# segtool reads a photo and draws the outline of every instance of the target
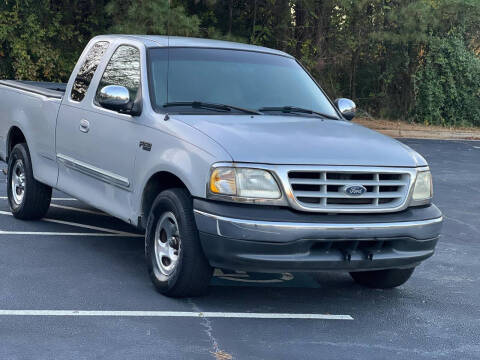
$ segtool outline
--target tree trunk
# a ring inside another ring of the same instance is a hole
[[[357,60],[357,50],[355,50],[352,54],[350,68],[350,82],[349,87],[350,98],[353,99],[356,97],[355,80],[356,76]]]
[[[253,11],[253,16],[252,31],[251,36],[250,43],[255,43],[255,30],[256,24],[257,6],[257,0],[254,0]]]
[[[289,1],[283,0],[276,0],[274,6],[272,13],[272,19],[273,23],[272,30],[273,31],[272,38],[275,39],[275,48],[283,51],[287,50],[290,37],[291,34],[289,32],[292,25],[292,6]]]
[[[313,21],[313,31],[314,29],[313,37],[314,41],[313,45],[317,51],[317,62],[316,67],[317,71],[322,71],[326,64],[325,60],[328,56],[328,42],[330,27],[330,23],[331,19],[332,11],[334,5],[331,0],[315,0],[315,14],[316,16]]]
[[[232,31],[233,15],[233,1],[235,0],[229,0],[229,16],[228,31],[228,35],[231,35]]]
[[[305,37],[306,16],[305,11],[303,4],[303,0],[297,0],[294,5],[295,19],[295,28],[296,50],[296,54],[295,54],[297,58],[301,58],[302,52],[301,50]]]

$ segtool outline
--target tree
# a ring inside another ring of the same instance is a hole
[[[172,4],[170,0],[144,1],[125,1],[111,0],[106,7],[106,13],[113,18],[113,25],[110,30],[117,33],[173,35],[188,36],[194,36],[199,34],[200,19],[195,15],[187,15],[183,6],[179,4]]]
[[[480,126],[480,58],[472,51],[466,47],[461,34],[453,34],[446,38],[433,37],[429,40],[426,50],[420,60],[420,65],[414,79],[415,103],[413,114],[416,121],[428,124],[459,126]]]
[[[37,80],[66,81],[81,51],[92,36],[107,33],[130,33],[193,36],[236,41],[276,48],[294,55],[312,74],[332,98],[343,96],[352,97],[361,108],[376,116],[407,119],[419,122],[447,124],[479,124],[476,116],[479,105],[478,60],[480,56],[480,0],[95,0],[0,0],[0,77]]]
[[[60,56],[60,49],[53,47],[53,40],[61,32],[59,16],[50,11],[47,5],[48,1],[33,2],[17,0],[13,2],[3,2],[0,8],[0,42],[1,46],[0,57],[0,69],[2,77],[13,77],[19,79],[37,79],[56,80],[62,77],[66,70]]]

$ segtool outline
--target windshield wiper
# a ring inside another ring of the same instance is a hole
[[[286,113],[300,113],[313,114],[329,119],[335,120],[339,120],[339,118],[331,115],[325,114],[324,113],[308,109],[298,107],[290,106],[284,106],[282,107],[264,107],[259,109],[260,112],[277,111],[283,112]]]
[[[191,102],[170,102],[163,105],[163,107],[189,106],[195,108],[211,109],[215,110],[228,111],[235,110],[249,114],[262,115],[261,112],[255,110],[249,109],[244,108],[231,105],[221,104],[217,104],[205,102],[197,101],[193,101]]]

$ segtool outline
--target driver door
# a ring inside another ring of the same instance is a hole
[[[138,141],[136,137],[138,128],[137,119],[131,115],[118,113],[101,107],[97,100],[97,95],[104,86],[111,85],[118,85],[126,87],[129,91],[131,100],[139,96],[140,84],[140,50],[132,45],[120,45],[115,50],[108,63],[96,89],[90,89],[92,101],[83,101],[80,107],[66,107],[60,112],[57,125],[57,158],[60,165],[58,188],[98,208],[106,211],[113,215],[128,221],[131,215],[131,199],[134,186],[133,181],[133,176],[135,156]]]

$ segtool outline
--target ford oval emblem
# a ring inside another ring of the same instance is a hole
[[[348,186],[345,186],[344,189],[344,193],[351,196],[359,196],[365,193],[367,190],[364,186],[360,185],[352,185]]]

